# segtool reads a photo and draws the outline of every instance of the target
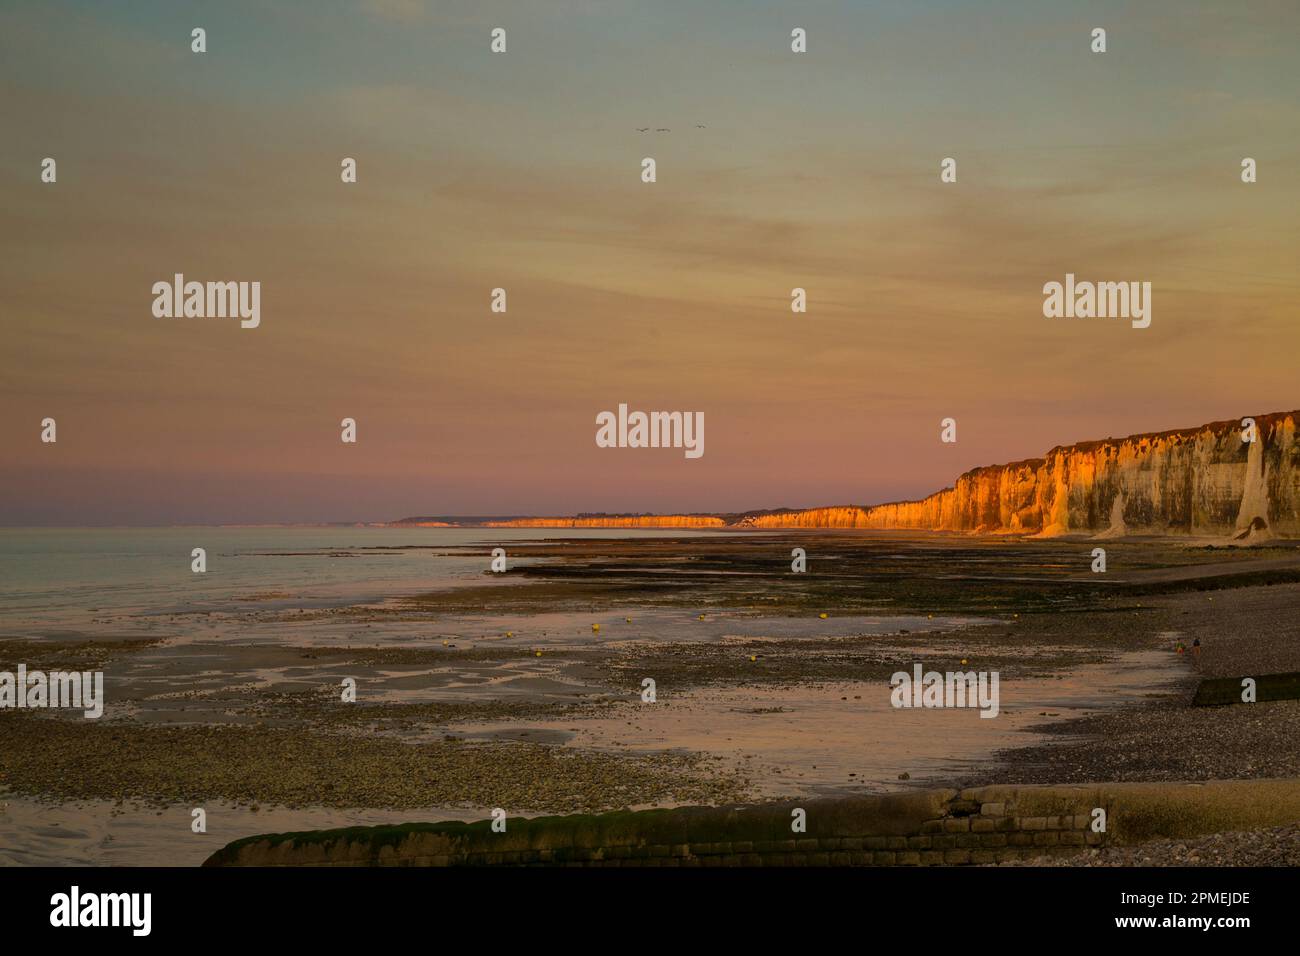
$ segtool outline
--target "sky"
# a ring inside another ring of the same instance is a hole
[[[1038,456],[1056,445],[1299,408],[1300,7],[1290,0],[1128,2],[547,2],[71,2],[6,0],[0,15],[0,525],[73,525],[381,521],[412,515],[723,511],[885,501],[925,496],[972,467]],[[1152,282],[1152,324],[1044,318],[1042,286],[1069,273],[1083,280]],[[195,280],[261,282],[261,324],[154,317],[152,286],[178,273]],[[704,412],[706,453],[596,446],[596,414],[618,408]],[[1258,183],[1241,182],[1242,157],[1258,161]],[[340,182],[342,158],[357,159],[358,182]],[[807,289],[808,312],[791,313],[792,288]],[[808,52],[790,52],[792,28],[807,30]],[[943,158],[957,159],[957,183],[939,181]],[[192,28],[207,30],[207,53],[190,52]],[[489,51],[492,28],[506,29],[507,53]],[[43,158],[57,159],[57,183],[40,182]],[[357,443],[340,441],[342,418],[357,420]],[[1090,51],[1092,28],[1107,29],[1107,52]],[[940,442],[940,421],[957,420],[957,442]],[[641,182],[642,158],[656,159],[657,182]],[[498,286],[509,296],[505,315],[488,308]],[[40,441],[45,417],[57,421],[57,443]]]

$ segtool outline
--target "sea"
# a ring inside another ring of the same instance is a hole
[[[276,527],[223,527],[0,529],[0,636],[66,636],[81,631],[92,637],[153,616],[202,613],[235,614],[248,609],[250,601],[269,611],[284,607],[318,608],[373,604],[482,581],[494,548],[505,548],[511,568],[528,562],[510,557],[511,543],[566,539],[686,537],[711,533],[628,529],[535,529],[339,527]],[[205,550],[206,571],[198,574],[191,568],[196,547]]]

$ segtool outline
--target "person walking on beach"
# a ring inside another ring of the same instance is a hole
[[[1192,647],[1193,657],[1198,662],[1201,650],[1201,643],[1199,637],[1194,639]]]

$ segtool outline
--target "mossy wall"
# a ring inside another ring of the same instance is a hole
[[[995,786],[966,790],[927,790],[874,796],[725,808],[694,807],[587,815],[507,819],[505,833],[492,832],[490,821],[413,824],[256,836],[237,841],[214,854],[204,865],[317,866],[600,865],[707,866],[966,865],[1081,852],[1090,847],[1286,824],[1300,820],[1300,779],[1185,784],[1103,784],[1092,786]],[[1106,831],[1094,831],[1092,824],[1097,807],[1106,811]],[[795,807],[805,811],[806,831],[792,831]]]

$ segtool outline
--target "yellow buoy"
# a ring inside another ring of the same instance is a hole
[[[704,614],[700,614],[698,619],[702,621],[706,619]]]
[[[539,650],[537,651],[536,652],[536,657],[541,657],[543,653]]]
[[[599,630],[599,624],[594,622],[591,626],[593,632],[598,632]]]
[[[513,632],[509,631],[507,631],[505,636],[508,638],[512,638],[513,636]]]
[[[819,616],[820,619],[827,619],[828,617],[827,613],[820,613]]]
[[[756,655],[750,655],[750,657],[749,658],[751,662],[755,662],[757,659]]]

